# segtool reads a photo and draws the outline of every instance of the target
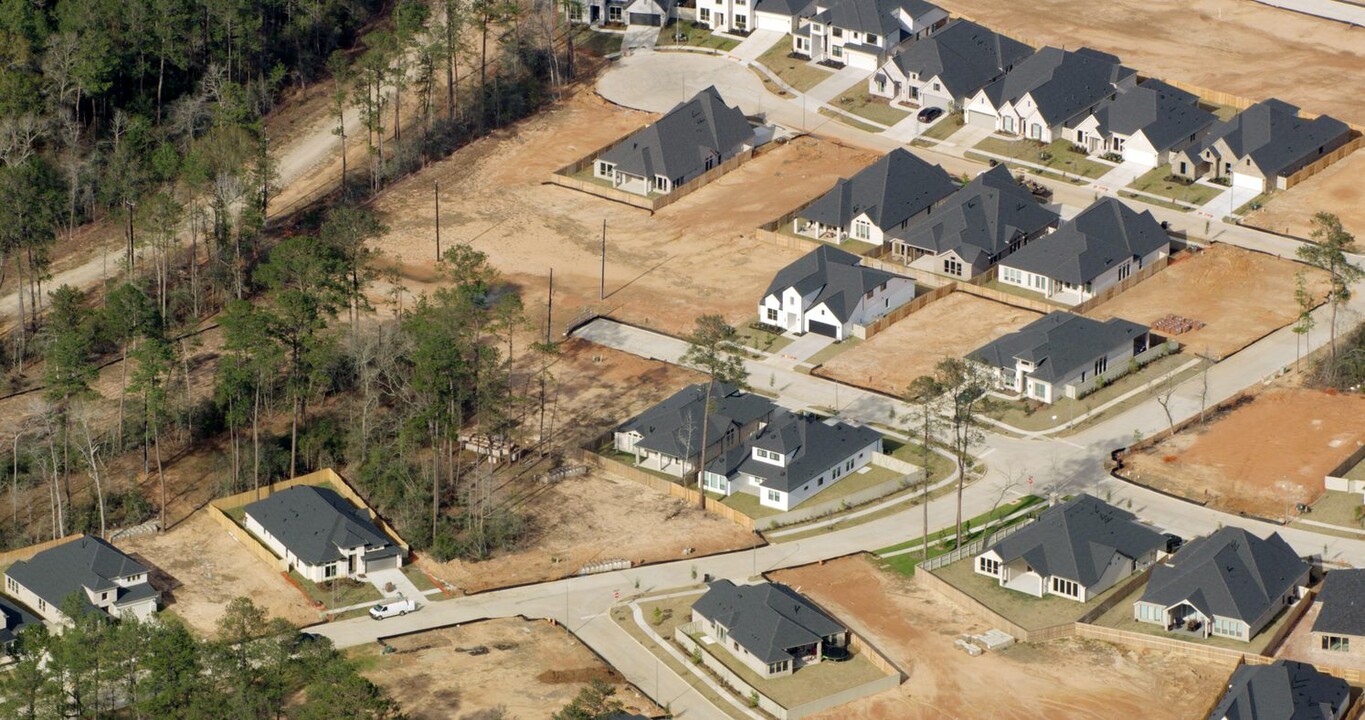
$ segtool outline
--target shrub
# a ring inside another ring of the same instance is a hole
[[[1110,151],[1103,154],[1102,158],[1111,162],[1120,163],[1124,161],[1123,156],[1119,153]]]

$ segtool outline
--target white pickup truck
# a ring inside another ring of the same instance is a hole
[[[389,617],[406,615],[407,613],[416,611],[418,608],[416,601],[411,599],[400,598],[395,600],[391,600],[372,606],[369,610],[369,615],[376,620],[381,620]]]

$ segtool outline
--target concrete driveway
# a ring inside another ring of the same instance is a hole
[[[676,52],[664,53],[652,52],[635,52],[630,57],[624,57],[599,79],[596,92],[609,101],[630,108],[659,113],[665,112],[713,84],[728,103],[736,104],[747,114],[767,113],[785,101],[768,93],[756,75],[737,61],[717,56]]]
[[[622,45],[623,51],[632,50],[652,50],[656,45],[660,28],[656,26],[644,25],[629,25],[626,30]]]
[[[779,40],[787,35],[783,33],[771,30],[755,30],[737,46],[730,51],[731,55],[744,60],[755,60],[774,45]]]

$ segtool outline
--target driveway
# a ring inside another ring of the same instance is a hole
[[[827,103],[860,81],[864,80],[871,75],[869,71],[849,66],[845,66],[806,92],[807,99],[815,104]]]
[[[655,47],[660,30],[658,26],[642,25],[629,25],[626,30],[622,46],[623,51],[644,50],[651,50]]]
[[[968,124],[964,126],[944,141],[946,144],[955,145],[962,148],[972,148],[994,132],[993,128],[977,126]]]
[[[398,597],[419,601],[423,599],[424,595],[400,569],[386,569],[367,572],[367,578],[381,593],[386,599]],[[394,585],[394,591],[386,591],[385,587],[390,584]]]
[[[768,359],[770,363],[790,367],[806,360],[834,342],[834,338],[813,332],[807,332],[805,335],[798,337],[790,344]]]
[[[755,60],[774,45],[780,39],[785,37],[785,33],[769,30],[755,30],[736,47],[730,50],[730,54],[735,57],[747,61]]]
[[[1125,161],[1106,173],[1095,181],[1096,187],[1105,192],[1116,193],[1121,189],[1126,187],[1140,176],[1151,170],[1153,166],[1129,161]]]
[[[1201,207],[1198,212],[1209,217],[1220,218],[1230,215],[1237,209],[1260,194],[1258,190],[1242,187],[1228,187],[1222,193]]]

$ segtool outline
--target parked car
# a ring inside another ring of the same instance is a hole
[[[944,109],[937,107],[927,107],[922,109],[921,109],[917,116],[918,121],[925,123],[933,122],[944,113]]]
[[[370,616],[376,620],[381,620],[389,617],[406,615],[409,612],[417,611],[417,605],[415,600],[401,598],[372,606],[369,611]]]

